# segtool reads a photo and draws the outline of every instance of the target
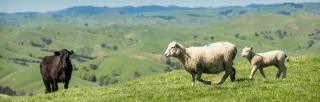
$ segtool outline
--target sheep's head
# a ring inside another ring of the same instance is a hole
[[[171,56],[176,57],[177,57],[182,54],[183,54],[183,51],[185,51],[185,48],[180,44],[176,42],[171,42],[168,46],[164,54],[166,57],[173,57]]]
[[[241,55],[242,57],[246,57],[252,54],[253,47],[246,47],[242,50]]]

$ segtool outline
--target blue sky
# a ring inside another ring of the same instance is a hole
[[[0,12],[5,12],[9,13],[16,12],[23,12],[27,11],[42,12],[52,11],[66,8],[74,6],[81,6],[85,5],[102,6],[114,7],[127,6],[132,6],[153,5],[160,5],[164,6],[173,5],[188,7],[211,7],[232,6],[245,6],[249,4],[272,4],[277,3],[292,2],[296,3],[305,2],[320,2],[320,0],[0,0]]]

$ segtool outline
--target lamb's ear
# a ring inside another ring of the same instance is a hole
[[[250,47],[250,50],[253,50],[253,47]]]
[[[54,51],[54,54],[55,56],[59,56],[61,53],[58,51]]]
[[[74,51],[72,49],[70,52],[69,50],[69,55],[73,55],[74,53]]]

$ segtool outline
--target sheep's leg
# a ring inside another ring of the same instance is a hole
[[[211,81],[206,81],[201,78],[202,73],[198,72],[196,76],[196,79],[201,82],[205,84],[211,84]]]
[[[224,82],[230,74],[232,72],[230,71],[225,71],[225,73],[219,83],[216,83],[219,85],[224,83]]]
[[[225,80],[226,80],[229,75],[230,75],[232,83],[235,79],[235,70],[233,66],[232,67],[232,63],[228,64],[229,63],[223,65],[226,65],[224,66],[226,70],[225,69],[225,74],[224,75],[220,81],[221,82],[217,83],[218,85],[223,84]]]
[[[230,74],[231,83],[232,82],[234,82],[235,81],[236,71],[234,67],[232,65],[232,70]]]
[[[255,73],[257,70],[257,66],[253,66],[251,72],[249,79],[253,79],[253,77]]]
[[[261,74],[263,77],[264,78],[266,79],[266,77],[264,73],[263,68],[259,68],[259,70]]]

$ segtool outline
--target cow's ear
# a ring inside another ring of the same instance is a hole
[[[74,51],[72,49],[70,52],[69,50],[69,55],[73,55],[74,53]]]
[[[54,51],[54,55],[56,56],[59,56],[60,54],[60,52],[58,51]]]

